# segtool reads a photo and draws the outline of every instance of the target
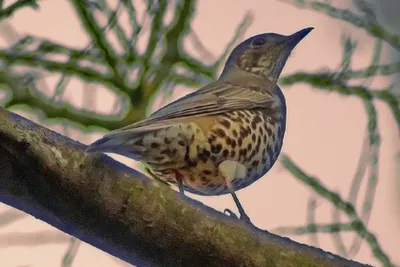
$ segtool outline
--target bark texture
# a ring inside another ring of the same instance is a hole
[[[186,197],[182,197],[166,185],[148,179],[144,175],[121,164],[104,155],[89,155],[84,152],[86,146],[54,132],[0,107],[0,201],[30,214],[35,217],[108,253],[137,266],[332,266],[368,266],[347,260],[333,254],[274,235],[268,232],[245,225],[197,202]]]

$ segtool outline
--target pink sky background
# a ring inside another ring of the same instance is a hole
[[[283,71],[283,76],[298,71],[315,71],[325,68],[337,69],[340,65],[342,53],[341,38],[342,33],[350,34],[359,41],[357,51],[353,58],[353,67],[357,69],[368,66],[371,60],[375,41],[364,32],[350,25],[312,11],[298,9],[293,6],[273,0],[222,1],[202,0],[198,2],[197,14],[192,25],[194,30],[207,48],[216,56],[222,52],[234,33],[235,28],[249,9],[254,13],[254,20],[245,37],[265,32],[289,34],[306,27],[315,26],[314,30],[298,45]],[[284,88],[288,109],[288,122],[283,152],[287,154],[309,174],[318,177],[325,186],[340,193],[342,197],[347,197],[364,138],[367,121],[362,102],[357,97],[345,97],[314,90],[307,85],[297,84],[291,87]],[[301,226],[306,224],[307,204],[310,197],[315,197],[312,191],[289,174],[277,163],[265,177],[247,188],[238,192],[238,196],[252,220],[258,227],[270,230],[280,226]],[[400,248],[399,184],[396,180],[395,156],[398,151],[399,137],[392,115],[385,104],[377,102],[376,106],[379,114],[379,126],[382,142],[379,172],[379,181],[370,222],[367,229],[375,233],[382,248],[396,264],[400,263]],[[54,40],[67,45],[81,47],[88,43],[88,38],[77,21],[74,11],[66,0],[39,1],[40,11],[25,9],[19,12],[9,21],[21,35],[30,34]],[[0,265],[5,267],[12,266],[31,266],[52,267],[60,265],[68,243],[46,245],[38,247],[20,246],[7,247],[1,236],[11,233],[31,233],[37,231],[57,232],[57,230],[27,215],[25,219],[1,229],[0,238]],[[82,243],[72,266],[121,266],[113,257],[89,245]],[[230,208],[236,212],[231,196],[211,197],[192,196],[219,210]],[[318,198],[317,222],[328,223],[332,221],[333,207],[326,201]],[[82,102],[82,90],[80,82],[70,82],[67,95],[78,107]],[[364,244],[354,260],[380,266],[374,258],[368,245]],[[108,93],[102,93],[98,96],[97,109],[106,113],[112,106]],[[319,235],[319,244],[323,249],[337,253],[331,235]],[[89,143],[100,137],[101,133],[85,136],[72,130],[70,136],[85,143]],[[370,87],[382,89],[391,81],[384,78],[376,78]],[[171,101],[189,92],[185,87],[177,87]],[[290,236],[301,243],[310,243],[310,236]],[[45,80],[51,89],[57,80],[51,77]],[[351,243],[355,234],[345,234],[345,242]],[[132,166],[132,161],[121,157],[115,157]],[[391,62],[387,54],[382,63]],[[0,212],[10,208],[1,204]],[[160,104],[154,106],[152,110],[159,108]],[[188,51],[194,50],[188,45]],[[366,191],[363,185],[361,192]]]

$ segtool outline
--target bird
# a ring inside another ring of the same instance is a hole
[[[235,192],[249,186],[262,177],[270,170],[277,160],[282,148],[286,129],[286,101],[284,95],[277,82],[289,56],[298,43],[315,28],[309,26],[290,35],[283,35],[271,32],[259,34],[246,39],[232,50],[218,79],[166,105],[149,116],[132,124],[110,132],[87,147],[86,153],[115,153],[143,163],[155,178],[178,187],[180,193],[188,192],[199,195],[212,196],[231,194],[239,212],[241,221],[251,222]],[[225,212],[236,218],[238,217],[230,210],[226,208]]]

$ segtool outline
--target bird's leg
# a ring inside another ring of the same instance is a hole
[[[231,194],[239,212],[240,216],[240,220],[241,220],[247,223],[251,224],[251,221],[249,217],[246,213],[238,198],[236,194],[233,190],[231,190]],[[229,209],[225,209],[224,212],[225,213],[229,215],[231,217],[238,219],[237,215]]]
[[[180,194],[185,195],[184,193],[184,189],[183,185],[182,176],[178,173],[176,173],[176,179],[178,186],[178,187]]]
[[[182,195],[186,195],[184,193],[184,189],[182,181],[178,181],[178,185],[179,191]]]
[[[249,218],[239,200],[232,185],[232,180],[234,180],[237,176],[242,177],[245,175],[246,169],[243,165],[235,161],[227,160],[219,164],[218,168],[220,172],[225,179],[225,182],[227,187],[231,194],[240,214],[240,219],[246,222],[251,224],[250,218]],[[225,209],[223,213],[227,213],[230,217],[237,218],[239,218],[229,209]]]
[[[251,222],[250,219],[246,213],[244,209],[239,200],[234,191],[232,191],[231,194],[237,207],[240,214],[240,219],[244,221],[249,223]],[[228,209],[225,209],[225,212],[230,213],[228,212],[232,213],[233,212]],[[238,217],[235,215],[234,215],[234,216]]]

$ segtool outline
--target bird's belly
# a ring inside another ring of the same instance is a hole
[[[260,111],[236,111],[231,113],[226,114],[216,117],[215,122],[207,133],[202,132],[201,136],[192,138],[192,142],[188,145],[184,159],[185,163],[178,168],[168,168],[158,171],[156,175],[165,180],[171,183],[176,183],[177,178],[182,180],[185,190],[194,193],[204,195],[219,195],[229,193],[225,177],[220,173],[218,165],[227,160],[233,161],[238,163],[245,167],[246,171],[245,177],[235,177],[231,182],[232,190],[238,190],[248,186],[264,175],[274,164],[280,152],[284,133],[284,129],[279,121],[272,120]]]

